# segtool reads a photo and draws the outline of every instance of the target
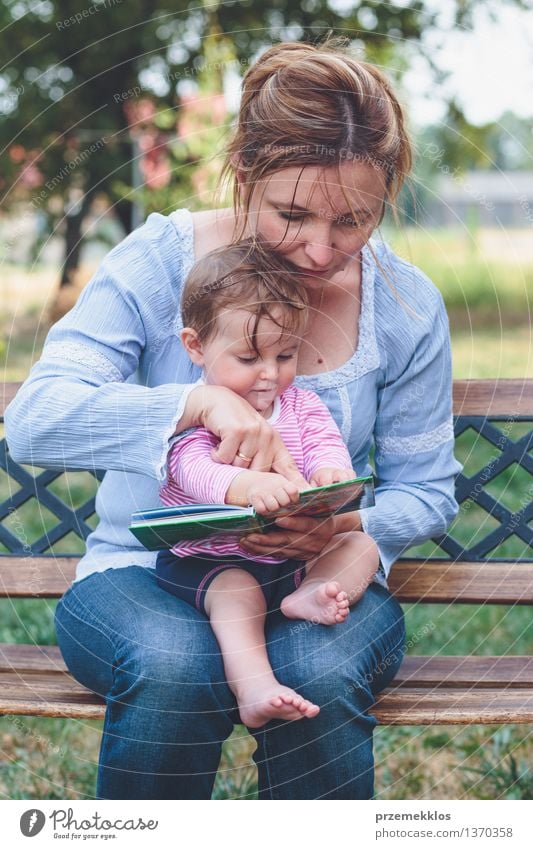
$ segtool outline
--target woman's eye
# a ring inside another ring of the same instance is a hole
[[[280,211],[279,214],[282,219],[287,221],[296,223],[305,221],[305,216],[300,215],[296,215],[290,212],[284,212]]]
[[[349,228],[356,229],[364,226],[368,223],[368,219],[360,220],[353,219],[349,218],[342,218],[344,219],[339,219],[336,223],[342,226]]]

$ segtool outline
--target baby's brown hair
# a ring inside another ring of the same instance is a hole
[[[280,334],[301,335],[307,321],[308,299],[306,289],[295,280],[294,272],[275,254],[266,250],[253,239],[247,239],[210,252],[194,264],[187,278],[182,295],[181,306],[183,326],[194,328],[201,342],[205,343],[216,333],[218,316],[225,309],[246,309],[253,317],[253,322],[248,329],[248,340],[253,350],[257,352],[257,329],[262,318],[268,318],[280,328]]]

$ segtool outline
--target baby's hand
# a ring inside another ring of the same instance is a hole
[[[333,483],[338,483],[356,478],[356,472],[352,469],[344,468],[324,467],[314,472],[309,484],[313,487],[327,486]]]
[[[299,490],[308,486],[303,478],[305,486],[299,487],[297,482],[291,481],[278,473],[255,473],[247,489],[248,502],[252,505],[258,514],[268,514],[299,501]]]

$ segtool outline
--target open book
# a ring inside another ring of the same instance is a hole
[[[129,529],[148,550],[167,549],[184,540],[198,540],[214,534],[237,538],[255,532],[265,533],[274,528],[276,519],[282,516],[306,515],[315,518],[324,518],[333,514],[349,512],[374,505],[374,488],[372,475],[303,491],[298,502],[268,515],[258,515],[253,507],[244,507],[222,504],[198,504],[159,508],[133,513]]]

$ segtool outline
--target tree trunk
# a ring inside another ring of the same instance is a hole
[[[80,202],[76,204],[71,204],[70,209],[66,207],[65,215],[66,227],[64,260],[60,282],[60,288],[66,286],[72,285],[79,266],[79,261],[83,239],[81,230],[84,219],[89,210],[93,200],[94,190],[88,190]]]
[[[114,203],[113,209],[127,236],[134,228],[133,225],[133,206],[132,202],[126,199],[122,199]]]

